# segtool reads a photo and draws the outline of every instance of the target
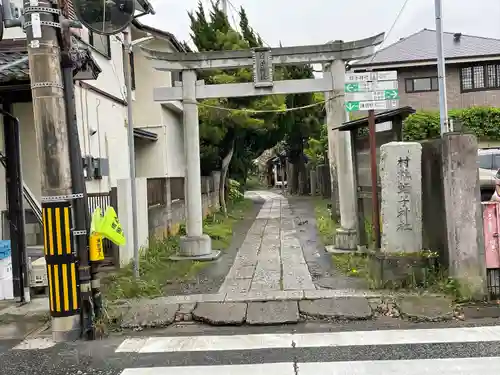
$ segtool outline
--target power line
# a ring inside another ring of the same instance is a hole
[[[382,46],[389,36],[395,27],[410,0],[405,0],[396,17],[392,25],[389,30],[385,35],[381,45]],[[374,62],[373,61],[377,54],[382,48],[379,48],[372,56],[370,62]]]
[[[307,105],[299,107],[286,108],[282,109],[257,110],[244,108],[244,109],[229,108],[225,107],[217,106],[206,104],[202,102],[195,103],[199,106],[219,110],[230,112],[240,112],[256,114],[273,113],[284,113],[297,111],[312,108],[317,106],[324,105],[329,102],[341,95],[337,95],[328,99]]]

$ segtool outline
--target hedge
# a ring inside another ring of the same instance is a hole
[[[473,132],[480,140],[500,140],[500,108],[488,107],[472,107],[472,108],[453,110],[449,111],[449,118],[457,122],[461,123],[463,129]],[[440,116],[438,111],[419,111],[411,115],[404,121],[403,134],[403,139],[407,141],[416,141],[440,137]]]

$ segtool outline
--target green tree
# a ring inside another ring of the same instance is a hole
[[[286,129],[285,142],[285,147],[287,154],[287,160],[291,164],[290,175],[287,180],[289,192],[293,194],[305,194],[307,178],[305,164],[306,158],[304,152],[307,143],[310,138],[319,138],[321,131],[321,125],[325,115],[322,106],[311,106],[323,100],[323,95],[308,93],[287,95],[286,100],[286,104],[288,108],[296,108],[307,107],[300,110],[295,110],[287,112],[281,119],[284,129]],[[283,68],[284,78],[289,80],[300,79],[309,79],[314,78],[312,66],[306,65],[299,66],[290,66]]]
[[[248,170],[251,166],[250,162],[266,149],[272,147],[282,135],[275,113],[264,113],[252,114],[247,110],[273,110],[285,108],[284,98],[277,96],[260,97],[226,98],[204,100],[199,106],[200,124],[200,143],[202,172],[207,173],[214,170],[221,170],[221,188],[219,194],[223,210],[226,211],[225,198],[225,189],[229,167],[232,161],[233,171],[245,178]],[[240,50],[258,46],[263,43],[250,27],[244,9],[240,10],[241,25],[241,33],[232,28],[217,2],[213,3],[208,17],[200,1],[195,12],[189,13],[191,24],[191,38],[198,51]],[[207,84],[219,84],[253,82],[252,69],[229,69],[203,72],[199,74],[199,79],[204,79]]]

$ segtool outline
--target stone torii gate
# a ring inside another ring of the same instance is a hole
[[[198,108],[197,100],[213,98],[240,97],[320,92],[326,92],[327,106],[327,120],[329,144],[330,163],[336,163],[340,201],[341,227],[337,234],[338,239],[337,247],[345,249],[355,249],[357,245],[357,231],[356,208],[350,139],[342,133],[332,130],[334,126],[345,122],[346,116],[344,105],[345,62],[368,57],[372,55],[376,46],[384,41],[384,33],[366,39],[348,42],[336,41],[326,44],[295,47],[267,48],[257,48],[249,50],[223,51],[192,53],[173,53],[142,48],[153,62],[153,68],[162,71],[182,71],[182,82],[176,82],[175,87],[160,87],[154,89],[154,101],[162,103],[181,100],[183,104],[184,142],[187,168],[186,179],[187,225],[187,236],[182,238],[180,257],[187,259],[210,260],[216,259],[221,252],[212,250],[210,237],[202,232],[202,207]],[[197,81],[197,71],[217,69],[231,69],[245,67],[254,67],[254,82],[246,83],[207,85],[202,81]],[[277,65],[300,65],[303,64],[323,64],[327,70],[322,79],[309,79],[273,81],[273,67]]]

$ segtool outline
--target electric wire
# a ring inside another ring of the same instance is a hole
[[[304,106],[279,109],[271,109],[265,110],[267,109],[260,110],[244,108],[245,109],[231,108],[225,107],[207,104],[202,102],[198,102],[194,103],[199,106],[217,110],[225,111],[230,112],[240,112],[256,114],[272,113],[276,113],[280,114],[302,110],[311,108],[321,106],[325,107],[327,103],[338,97],[343,96],[343,94],[339,94],[325,100],[324,100]]]
[[[400,18],[404,12],[404,11],[410,0],[405,0],[396,17],[390,28],[386,34],[385,33],[384,39],[381,44],[379,50],[375,51],[371,58],[369,63],[372,63],[374,59],[378,53],[382,48],[382,46],[388,39],[390,35],[394,29]]]

